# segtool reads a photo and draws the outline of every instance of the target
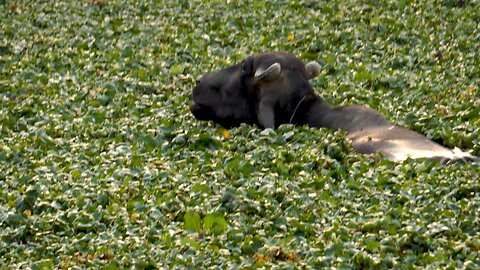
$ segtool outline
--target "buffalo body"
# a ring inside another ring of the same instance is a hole
[[[305,66],[302,61],[293,55],[282,53],[268,53],[248,58],[240,63],[220,70],[205,74],[199,78],[193,92],[193,103],[190,108],[193,115],[199,120],[211,120],[218,123],[227,128],[235,127],[243,123],[258,125],[262,128],[273,128],[283,124],[307,125],[313,127],[321,127],[346,131],[347,138],[351,140],[354,150],[361,153],[370,153],[381,152],[383,156],[391,160],[400,161],[409,158],[430,158],[439,160],[443,162],[463,162],[472,161],[479,162],[480,158],[456,148],[452,150],[436,143],[418,133],[391,123],[380,113],[370,108],[358,105],[332,106],[326,103],[314,90],[309,81],[318,74],[320,68],[317,63],[309,63]]]

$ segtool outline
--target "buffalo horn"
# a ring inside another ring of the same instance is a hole
[[[256,81],[267,80],[271,80],[277,78],[280,74],[281,70],[281,66],[279,63],[275,63],[273,64],[265,70],[261,69],[262,68],[257,69],[254,76]]]

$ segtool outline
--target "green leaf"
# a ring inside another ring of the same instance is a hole
[[[192,186],[192,192],[195,192],[208,193],[209,189],[207,185],[200,184],[196,184]]]
[[[366,243],[365,248],[369,251],[373,253],[373,252],[377,252],[380,246],[380,242],[376,241],[370,241]]]
[[[190,211],[184,214],[184,229],[186,230],[198,232],[202,229],[201,220],[199,213]]]
[[[139,80],[144,81],[146,80],[148,75],[146,70],[142,69],[141,69],[137,71],[137,75],[139,79]]]
[[[104,106],[108,105],[111,100],[111,97],[107,95],[106,95],[101,94],[97,95],[97,100]]]
[[[226,231],[228,225],[223,216],[217,213],[216,214],[212,214],[206,215],[203,221],[203,228],[207,231],[211,233],[216,235],[221,234]]]
[[[114,261],[112,262],[111,262],[104,267],[103,270],[115,270],[119,269],[118,263]]]
[[[182,241],[182,245],[187,248],[192,248],[196,250],[199,250],[201,247],[200,243],[199,243],[195,240],[189,237],[184,237]]]
[[[372,19],[371,17],[370,24],[371,26],[380,23],[380,19],[381,21],[380,17],[373,17]]]
[[[33,266],[32,269],[45,270],[52,269],[54,265],[54,263],[52,259],[44,259],[34,264],[34,268]]]
[[[172,76],[173,75],[178,75],[184,73],[185,67],[185,65],[181,64],[177,64],[179,65],[174,65],[171,69]]]

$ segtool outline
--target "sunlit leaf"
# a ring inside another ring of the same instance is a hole
[[[203,227],[205,230],[210,232],[214,234],[220,234],[226,231],[227,227],[227,223],[224,218],[224,217],[219,214],[209,214],[204,217],[203,222]]]
[[[200,231],[202,227],[201,220],[199,213],[195,212],[186,212],[184,216],[184,226],[185,230],[196,231],[196,232]]]

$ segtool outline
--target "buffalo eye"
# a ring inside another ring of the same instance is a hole
[[[220,88],[215,86],[213,86],[212,85],[211,90],[215,92],[220,92]]]

